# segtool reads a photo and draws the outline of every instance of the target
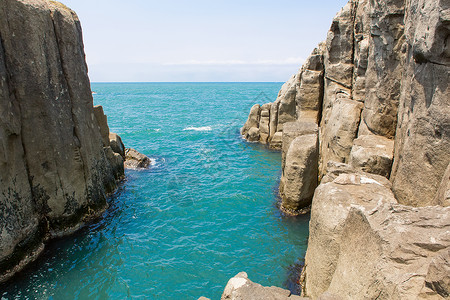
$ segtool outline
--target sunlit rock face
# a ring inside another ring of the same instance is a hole
[[[335,17],[324,42],[315,49],[300,70],[284,84],[269,111],[269,147],[281,149],[283,173],[280,184],[281,209],[289,213],[302,213],[311,205],[310,238],[302,280],[305,295],[313,297],[338,297],[342,299],[439,299],[448,297],[449,246],[450,162],[450,95],[448,87],[450,76],[450,4],[443,0],[351,0]],[[315,124],[318,129],[318,144],[313,144],[311,134],[294,134],[292,122],[296,124]],[[305,187],[313,187],[316,193],[305,202]],[[255,120],[260,120],[260,112],[253,111]],[[256,121],[254,127],[259,129],[262,125]]]
[[[50,237],[64,235],[77,229],[89,218],[99,215],[107,207],[106,196],[116,188],[116,180],[123,176],[123,160],[110,149],[108,139],[104,141],[94,110],[83,46],[80,22],[75,13],[60,3],[42,0],[0,0],[0,146],[0,252],[0,281],[8,277],[34,258],[42,251],[44,242]]]

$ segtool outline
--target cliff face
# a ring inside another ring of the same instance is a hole
[[[106,208],[106,195],[116,189],[116,180],[123,176],[123,161],[120,155],[113,152],[109,146],[109,141],[102,141],[99,124],[94,113],[93,102],[84,54],[80,22],[75,13],[60,3],[43,0],[0,0],[0,201],[0,281],[5,279],[39,254],[43,248],[43,242],[50,237],[66,234],[78,228],[86,219],[97,215]]]
[[[314,298],[326,292],[350,299],[399,298],[403,299],[445,297],[449,296],[450,226],[450,182],[450,95],[448,87],[450,76],[450,3],[445,0],[351,0],[334,18],[325,42],[317,47],[296,75],[284,84],[275,102],[253,107],[248,119],[241,132],[249,141],[257,141],[282,150],[283,172],[280,184],[281,209],[296,214],[312,203],[309,244],[303,281],[306,294]]]

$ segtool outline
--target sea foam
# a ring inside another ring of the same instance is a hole
[[[189,126],[191,127],[187,127],[182,130],[185,131],[211,131],[212,129],[212,127],[211,126],[195,127]]]

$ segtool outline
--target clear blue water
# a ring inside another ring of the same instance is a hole
[[[121,135],[123,142],[154,159],[154,165],[147,171],[126,170],[127,181],[110,201],[110,207],[100,220],[87,226],[72,236],[52,241],[41,258],[2,288],[1,297],[9,299],[196,299],[202,295],[218,300],[228,280],[240,271],[246,271],[251,279],[264,285],[286,286],[291,266],[305,254],[308,232],[308,218],[291,218],[282,216],[276,206],[281,154],[258,145],[245,142],[239,137],[239,129],[245,121],[251,104],[264,103],[275,99],[281,83],[164,83],[104,84],[96,83],[92,85],[95,104],[103,104],[111,130]]]

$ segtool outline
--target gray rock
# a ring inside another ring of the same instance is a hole
[[[312,134],[302,135],[294,139],[291,143],[288,151],[286,155],[286,162],[280,184],[280,193],[282,200],[281,209],[289,213],[294,214],[300,210],[310,205],[315,189],[318,184],[318,133]]]
[[[107,121],[107,117],[103,110],[103,107],[100,105],[96,105],[98,106],[94,106],[94,115],[98,125],[99,131],[100,131],[104,147],[106,147],[110,146],[110,140],[109,136],[110,132],[109,127]]]
[[[381,136],[373,135],[363,135],[354,140],[352,150],[351,149],[349,164],[355,168],[366,172],[381,175],[389,178],[392,165],[393,157],[394,141]]]
[[[39,255],[44,248],[42,243],[50,237],[60,236],[77,230],[85,221],[102,213],[107,205],[105,196],[116,188],[116,178],[122,176],[109,159],[108,150],[104,147],[101,134],[94,114],[93,102],[83,47],[80,23],[75,13],[61,4],[40,0],[2,0],[0,7],[0,133],[0,170],[0,191],[2,207],[0,215],[0,281],[5,280]]]
[[[134,149],[128,147],[125,151],[125,168],[136,169],[143,169],[148,168],[151,164],[151,159],[149,158],[145,155],[140,153]]]

